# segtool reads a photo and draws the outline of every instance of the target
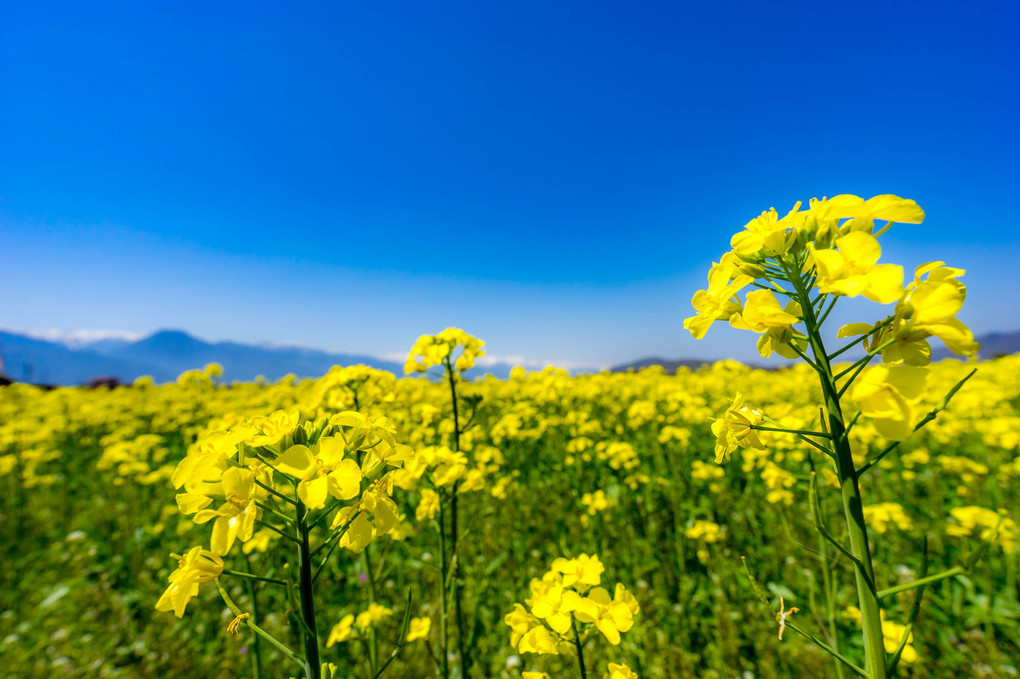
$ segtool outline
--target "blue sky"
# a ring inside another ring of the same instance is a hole
[[[0,327],[31,331],[183,329],[203,338],[297,343],[333,350],[389,355],[405,353],[418,335],[457,325],[483,338],[492,354],[578,365],[607,365],[648,356],[751,359],[755,336],[721,327],[697,343],[681,329],[691,296],[734,232],[760,211],[821,195],[893,193],[916,199],[929,215],[922,226],[897,225],[885,240],[884,261],[912,266],[936,258],[968,269],[969,300],[961,317],[978,333],[1019,329],[1020,243],[1011,207],[1019,188],[1020,54],[1012,44],[1020,13],[1013,3],[630,3],[322,3],[289,8],[259,3],[11,3],[4,5],[0,36]]]

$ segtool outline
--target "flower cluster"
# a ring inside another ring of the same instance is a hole
[[[1020,540],[1020,529],[1015,521],[1003,511],[999,512],[976,506],[954,508],[950,511],[953,521],[947,528],[946,533],[953,536],[968,536],[973,533],[978,534],[981,540],[994,540],[1008,554],[1014,553]]]
[[[838,330],[838,338],[859,336],[870,357],[880,355],[884,364],[864,370],[849,395],[884,438],[900,442],[914,430],[914,408],[925,389],[931,349],[927,338],[939,337],[950,351],[961,356],[974,356],[979,348],[970,330],[956,317],[966,297],[966,287],[958,280],[965,272],[936,261],[918,266],[913,281],[904,287],[902,266],[878,263],[882,250],[877,238],[895,222],[918,224],[925,214],[914,201],[884,194],[867,200],[851,195],[839,195],[830,199],[812,200],[806,210],[798,203],[781,219],[773,208],[754,219],[730,240],[732,249],[710,268],[708,289],[698,291],[691,302],[698,314],[685,320],[684,326],[699,340],[715,320],[727,320],[733,327],[751,330],[761,335],[756,348],[764,358],[776,353],[790,360],[805,355],[809,332],[804,326],[809,314],[811,325],[821,325],[836,298],[861,296],[881,304],[895,304],[892,315],[876,323],[852,323]],[[715,450],[719,461],[737,446],[758,447],[754,438],[739,433],[747,428],[731,408],[726,418],[714,427],[720,443]],[[751,284],[756,287],[741,300],[737,294]],[[888,223],[875,231],[875,220],[884,220]],[[788,298],[784,307],[777,295]],[[812,309],[803,307],[811,299]]]
[[[453,369],[459,372],[467,371],[475,365],[475,359],[485,355],[484,342],[460,329],[448,328],[436,335],[422,335],[415,343],[406,361],[404,369],[405,373],[424,372],[430,367],[451,363]],[[458,347],[462,348],[461,354],[454,361],[452,357]]]
[[[629,631],[640,608],[636,599],[622,584],[617,584],[613,595],[600,586],[604,567],[598,557],[582,554],[573,559],[559,558],[554,560],[549,571],[529,584],[532,595],[523,605],[515,604],[513,611],[505,616],[504,621],[511,629],[511,643],[519,652],[554,655],[571,653],[576,643],[586,641],[593,626],[614,646],[621,642],[621,634]]]
[[[187,604],[198,592],[198,584],[213,580],[222,574],[224,565],[221,557],[198,546],[194,546],[184,556],[172,555],[179,560],[178,567],[169,577],[170,585],[157,602],[156,611],[173,611],[178,618],[182,618]]]
[[[302,511],[337,509],[329,529],[338,532],[339,546],[357,553],[376,537],[387,533],[398,523],[399,511],[390,496],[392,471],[410,458],[410,448],[396,443],[394,426],[385,417],[370,417],[358,412],[347,411],[302,422],[298,411],[277,410],[269,415],[244,419],[204,432],[173,471],[170,479],[177,490],[177,508],[198,524],[213,523],[209,552],[222,569],[222,556],[228,555],[236,541],[247,542],[254,537],[256,524],[270,522],[268,517],[284,516],[290,506],[300,504]],[[188,593],[197,588],[197,582],[207,581],[194,577],[198,556],[194,556],[171,576],[171,585],[159,604],[165,611],[172,599],[175,613],[182,615],[186,601],[179,580],[188,583]],[[194,548],[189,555],[200,555]],[[287,527],[277,526],[276,533]]]

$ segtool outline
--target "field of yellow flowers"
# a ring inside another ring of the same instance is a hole
[[[750,446],[717,465],[712,420],[730,406],[734,389],[789,427],[817,422],[818,388],[808,365],[770,372],[723,361],[697,371],[666,375],[660,370],[570,377],[563,371],[515,372],[508,381],[403,378],[361,367],[339,368],[316,380],[221,385],[214,366],[182,375],[177,383],[109,389],[5,387],[0,392],[0,470],[4,567],[0,571],[0,663],[5,677],[298,677],[304,630],[297,571],[307,564],[314,570],[316,627],[325,675],[427,677],[467,672],[475,677],[577,676],[577,659],[556,634],[574,624],[592,677],[835,677],[832,659],[788,630],[781,641],[776,618],[755,592],[747,571],[765,596],[799,611],[787,618],[824,641],[834,631],[845,634],[843,654],[858,658],[852,564],[820,539],[806,505],[815,470],[822,516],[839,517],[838,498],[823,492],[837,483],[821,454],[784,433],[759,431],[764,451]],[[930,571],[953,568],[982,546],[987,552],[967,571],[930,585],[901,662],[900,675],[917,677],[1016,676],[1020,654],[1017,526],[1007,513],[1020,506],[1020,357],[987,360],[932,423],[868,471],[863,510],[873,533],[875,568],[887,588],[916,578],[923,535],[928,537]],[[265,464],[220,469],[227,492],[203,486],[196,465],[216,464],[214,450],[226,444],[252,455],[275,449],[275,466],[295,479],[291,492],[272,487]],[[934,365],[924,413],[972,368],[949,359]],[[306,558],[287,511],[299,506],[343,531],[307,535]],[[868,421],[852,430],[853,456],[862,461],[885,444]],[[883,614],[892,636],[909,615],[911,592],[885,598]],[[549,624],[536,634],[533,614]],[[461,524],[450,532],[451,507]]]
[[[919,224],[925,213],[914,201],[887,194],[867,199],[844,194],[752,218],[708,274],[708,288],[695,293],[685,328],[700,340],[717,320],[758,335],[757,352],[796,361],[782,371],[755,370],[727,360],[699,370],[570,376],[561,370],[513,371],[507,381],[462,378],[484,352],[483,341],[455,328],[420,337],[408,354],[405,379],[361,366],[337,367],[319,379],[225,385],[215,363],[159,387],[143,377],[130,388],[51,390],[16,384],[0,391],[0,475],[5,481],[0,651],[6,676],[277,677],[595,678],[1002,677],[1020,674],[1017,525],[1020,430],[1020,357],[931,364],[933,336],[957,356],[974,359],[980,347],[958,316],[966,297],[965,272],[937,260],[919,265],[907,282],[901,265],[880,262],[880,238],[896,222]],[[858,296],[893,308],[831,332],[824,326],[839,299]]]

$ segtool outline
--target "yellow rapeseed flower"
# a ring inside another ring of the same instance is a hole
[[[179,558],[178,568],[169,576],[170,585],[157,602],[156,611],[173,611],[178,618],[182,618],[187,604],[198,592],[198,584],[213,580],[223,573],[223,561],[221,557],[196,545]]]
[[[873,301],[885,304],[895,302],[902,294],[903,271],[901,266],[888,264],[876,264],[881,254],[881,247],[873,236],[863,231],[854,231],[835,240],[836,249],[817,249],[811,242],[807,245],[810,255],[809,261],[816,267],[819,292],[850,296],[862,295]]]

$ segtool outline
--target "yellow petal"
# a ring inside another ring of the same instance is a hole
[[[315,462],[314,457],[310,449],[303,445],[294,445],[289,448],[277,458],[274,465],[278,470],[286,474],[299,478],[303,478],[306,473],[314,466]]]
[[[325,506],[325,502],[328,492],[328,481],[325,475],[320,474],[309,480],[302,480],[298,486],[298,496],[308,509],[317,509]]]
[[[344,459],[329,475],[329,492],[338,499],[347,500],[354,498],[360,492],[361,486],[362,474],[357,462],[352,459]]]
[[[845,338],[850,336],[863,335],[868,333],[873,329],[873,325],[866,323],[852,323],[842,326],[837,332],[837,338]]]
[[[861,294],[875,302],[883,304],[893,303],[899,299],[903,292],[902,282],[903,278],[903,271],[902,266],[887,264],[875,266],[866,276],[868,287]]]
[[[226,555],[232,546],[236,538],[239,526],[239,521],[238,517],[224,517],[220,516],[214,524],[211,539],[211,551],[216,554],[221,555]]]
[[[859,231],[855,231],[836,240],[836,245],[847,260],[851,261],[858,266],[868,267],[876,264],[881,255],[881,247],[872,235]]]
[[[180,493],[176,495],[176,499],[179,511],[184,514],[192,514],[206,507],[212,503],[212,499],[203,494],[193,493]]]
[[[866,206],[869,216],[874,219],[881,219],[901,223],[918,224],[922,222],[925,216],[924,211],[915,201],[888,194],[871,197],[866,202]]]

